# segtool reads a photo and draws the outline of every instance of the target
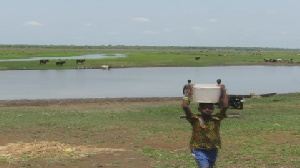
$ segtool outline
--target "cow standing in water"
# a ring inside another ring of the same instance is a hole
[[[50,61],[46,59],[42,59],[44,60],[40,60],[40,64],[45,64]]]
[[[85,59],[77,59],[76,62],[76,64],[81,63],[81,64],[85,62]]]

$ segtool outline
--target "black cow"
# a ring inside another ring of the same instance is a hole
[[[196,59],[194,60],[199,60],[200,58],[200,56],[198,56],[194,58]]]
[[[85,59],[77,59],[76,62],[76,64],[85,62]]]
[[[40,60],[40,64],[45,64],[50,61],[46,59],[42,59],[44,60]]]
[[[67,62],[63,61],[57,61],[56,64],[57,65],[61,66]]]
[[[277,59],[270,59],[269,62],[278,62]]]

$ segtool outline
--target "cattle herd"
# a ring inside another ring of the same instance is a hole
[[[293,59],[264,59],[264,62],[284,62],[293,63]],[[65,61],[56,61],[56,65],[59,66],[61,66],[65,64],[67,62]],[[78,63],[82,64],[87,60],[83,59],[77,59],[76,62],[76,64],[80,64]],[[42,64],[45,64],[50,61],[47,59],[43,59],[39,61],[41,65]],[[101,68],[104,69],[108,70],[112,67],[109,65],[102,65]],[[196,56],[195,59],[196,60],[198,60],[196,61],[200,60],[200,56]]]
[[[55,62],[57,66],[61,66],[67,62],[65,61],[57,61]],[[39,61],[41,65],[42,64],[45,64],[50,61],[47,59],[43,59]],[[83,64],[85,61],[85,59],[77,59],[76,62],[76,64],[80,64],[78,63]]]
[[[42,64],[46,64],[47,62],[51,62],[47,59],[43,59],[39,61],[41,65]],[[65,61],[56,61],[56,65],[61,66],[67,62]]]
[[[264,59],[264,62],[284,62],[293,63],[293,59]]]
[[[55,62],[56,66],[62,66],[67,63],[66,62],[66,61],[57,61]],[[103,65],[99,68],[106,70],[112,69],[111,68],[112,66],[110,65]],[[39,63],[42,65],[47,64],[47,62],[51,62],[47,59],[41,59],[43,60],[39,60]],[[76,64],[82,64],[87,60],[83,59],[77,59],[76,62]]]
[[[264,59],[264,62],[284,62],[293,63],[293,59]],[[196,56],[195,59],[195,60],[199,61],[197,60],[200,60],[200,56]]]

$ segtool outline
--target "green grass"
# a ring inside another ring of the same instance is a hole
[[[36,128],[47,130],[52,130],[52,132],[42,134],[42,138],[49,139],[54,130],[62,130],[63,134],[59,136],[67,141],[73,137],[80,136],[86,144],[103,144],[110,143],[102,139],[95,139],[94,136],[100,132],[116,132],[121,131],[130,132],[135,136],[133,144],[142,144],[146,140],[159,138],[162,143],[176,145],[177,142],[185,142],[187,147],[191,132],[191,128],[187,121],[178,117],[183,114],[179,104],[167,104],[153,107],[149,106],[135,108],[131,107],[125,107],[120,109],[108,108],[101,108],[94,106],[81,109],[72,108],[60,109],[48,107],[25,107],[19,108],[15,107],[5,108],[0,108],[0,131],[5,132],[5,130],[30,130]],[[234,112],[240,113],[243,117],[239,119],[233,118],[228,118],[222,121],[221,132],[223,147],[220,151],[217,163],[217,167],[299,167],[300,163],[300,149],[299,145],[300,131],[300,113],[299,109],[300,105],[300,93],[292,93],[294,94],[278,95],[273,97],[263,98],[253,98],[247,99],[244,105],[244,110],[229,109],[228,113]],[[139,148],[139,152],[145,156],[153,159],[156,161],[153,166],[159,168],[183,167],[196,168],[195,162],[189,153],[188,149],[175,151],[167,148],[157,148],[153,146],[146,145]],[[111,165],[122,167],[122,162],[116,161],[111,163]],[[127,142],[126,139],[120,139],[120,144],[127,144],[133,142]],[[5,158],[0,158],[0,162],[5,163],[9,161]],[[192,110],[196,112],[196,106],[192,104]]]
[[[223,136],[226,136],[227,142],[224,143],[235,143],[234,149],[226,148],[222,150],[230,153],[221,160],[225,162],[218,164],[226,167],[231,164],[238,165],[243,165],[240,167],[268,167],[284,165],[293,165],[295,166],[300,163],[300,150],[298,141],[300,134],[300,128],[299,121],[300,117],[299,106],[300,97],[291,97],[284,95],[260,99],[253,98],[246,101],[246,109],[241,112],[244,117],[243,119],[232,122],[232,120],[225,120],[223,123],[223,128],[222,132]]]
[[[193,67],[219,65],[234,65],[255,64],[264,62],[264,58],[269,59],[271,58],[276,59],[293,59],[295,63],[300,61],[298,54],[299,50],[277,50],[267,49],[263,51],[252,49],[249,52],[246,47],[241,51],[234,48],[205,48],[197,47],[193,48],[189,47],[90,47],[86,46],[79,47],[57,46],[9,46],[11,47],[4,46],[0,46],[0,59],[27,59],[33,57],[57,57],[80,56],[90,54],[106,54],[112,57],[112,58],[95,59],[87,59],[85,63],[77,65],[75,60],[67,58],[65,66],[56,66],[54,63],[60,59],[52,60],[45,65],[40,65],[38,60],[34,61],[8,62],[0,62],[0,70],[21,69],[67,69],[90,68],[98,68],[102,65],[112,65],[112,67],[133,67],[156,66],[186,66]],[[117,53],[126,55],[126,57],[112,59],[113,55]],[[201,59],[197,61],[194,58],[199,55]]]

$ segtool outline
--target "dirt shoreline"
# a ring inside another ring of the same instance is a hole
[[[300,62],[289,63],[285,62],[277,62],[273,63],[267,62],[256,62],[254,63],[237,64],[219,64],[207,66],[202,66],[205,67],[214,67],[231,66],[300,66]],[[133,66],[126,67],[118,66],[112,66],[112,68],[141,68],[145,68],[147,67]],[[175,66],[171,65],[169,66],[163,65],[159,65],[157,66],[146,66],[149,67],[187,67],[185,66]],[[195,67],[200,67],[198,66],[193,66]],[[188,66],[191,67],[193,67],[192,66]],[[100,67],[99,69],[101,69]]]
[[[207,66],[201,66],[204,67],[216,67],[233,66],[300,66],[300,62],[286,63],[288,62],[254,62],[254,63],[236,64],[219,64]],[[124,67],[120,66],[114,66],[112,65],[111,69],[115,69],[132,68],[144,68],[167,67],[185,67],[187,66],[182,66],[166,65],[148,66],[128,66]],[[102,69],[104,68],[98,67],[79,67],[76,69]],[[191,67],[200,67],[198,66],[188,66]]]
[[[124,104],[129,103],[145,103],[143,104],[149,103],[151,104],[169,102],[180,102],[182,99],[182,97],[152,97],[134,98],[130,98],[125,97],[121,98],[91,98],[61,99],[29,99],[9,100],[0,100],[0,108],[3,107],[12,107],[33,106],[49,106],[53,105],[68,106],[74,105],[93,104],[104,105],[111,104],[115,104],[120,103]],[[279,96],[285,94],[281,94],[275,93],[277,94],[273,96]]]
[[[219,64],[207,66],[200,66],[203,67],[216,67],[233,66],[300,66],[300,62],[286,63],[288,62],[252,62],[254,63],[236,64]],[[148,66],[114,66],[112,65],[111,69],[115,69],[132,68],[144,68],[167,67],[188,67],[186,66],[182,66],[166,65]],[[101,67],[89,67],[79,66],[76,68],[72,68],[75,69],[104,69]],[[5,69],[8,70],[25,70],[23,69]],[[28,70],[40,70],[38,69],[25,69]],[[188,66],[191,67],[200,67],[198,66]],[[53,70],[55,69],[50,69]],[[4,69],[3,71],[5,71]]]

